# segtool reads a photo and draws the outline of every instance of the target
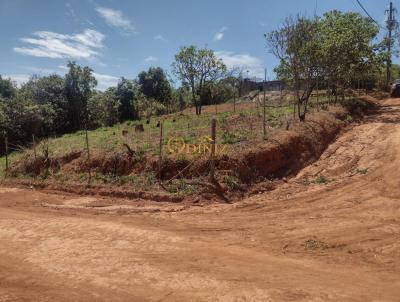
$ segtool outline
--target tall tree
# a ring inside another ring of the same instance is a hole
[[[137,108],[137,102],[138,94],[140,93],[138,85],[135,81],[129,80],[122,77],[117,86],[115,93],[115,98],[119,101],[120,105],[119,114],[121,121],[131,120],[139,118],[139,114]]]
[[[298,116],[300,120],[304,120],[307,112],[309,98],[316,84],[319,73],[320,61],[319,52],[320,48],[319,41],[319,33],[318,29],[319,23],[318,19],[307,19],[301,16],[297,16],[293,18],[287,18],[280,28],[265,35],[269,49],[280,61],[280,65],[277,70],[279,70],[281,74],[285,74],[289,76],[288,81],[292,83],[296,95],[298,111]]]
[[[205,93],[204,92],[207,86],[217,80],[226,71],[226,67],[222,60],[217,58],[213,51],[213,50],[207,48],[199,49],[196,46],[192,45],[183,47],[180,50],[175,56],[175,61],[172,65],[175,74],[183,83],[187,83],[191,90],[192,96],[192,100],[196,108],[196,114],[200,116],[201,112],[202,106]]]
[[[96,78],[92,75],[92,70],[88,67],[82,67],[73,62],[68,63],[69,72],[65,76],[65,95],[68,102],[69,112],[70,130],[75,131],[83,129],[84,122],[87,122],[87,103],[93,91],[97,84]]]
[[[363,17],[361,14],[352,12],[345,13],[335,10],[325,13],[320,22],[319,30],[320,54],[319,54],[322,59],[322,64],[327,79],[334,88],[336,97],[338,94],[338,89],[344,90],[357,75],[364,74],[375,68],[379,68],[379,60],[374,51],[377,46],[373,42],[379,31],[377,25],[369,18]],[[383,61],[383,56],[380,61]]]
[[[20,88],[19,94],[25,98],[30,100],[40,106],[48,106],[54,113],[54,126],[50,134],[61,134],[66,132],[66,128],[69,124],[68,117],[68,103],[64,93],[65,84],[64,82],[64,78],[58,75],[55,74],[47,76],[41,77],[34,76]]]
[[[148,98],[152,98],[161,103],[165,104],[165,105],[169,104],[171,96],[171,86],[166,74],[162,68],[158,67],[150,67],[147,72],[143,70],[138,76],[138,81],[141,88],[142,93]]]
[[[90,127],[95,128],[103,126],[112,126],[120,121],[120,111],[119,113],[120,106],[120,102],[116,99],[115,95],[116,87],[112,87],[103,92],[95,92],[88,102],[88,107],[90,122]]]
[[[9,79],[4,79],[0,74],[0,97],[7,98],[11,98],[16,95],[17,90],[13,82]]]

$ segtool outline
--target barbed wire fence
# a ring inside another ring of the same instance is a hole
[[[284,127],[289,128],[289,124],[296,120],[296,102],[294,91],[282,89],[278,91],[266,91],[265,95],[260,91],[252,93],[246,98],[236,98],[231,102],[207,106],[204,107],[202,116],[192,115],[190,107],[183,112],[177,112],[166,116],[154,117],[146,121],[136,121],[122,125],[112,136],[115,143],[109,146],[105,143],[101,146],[112,152],[118,151],[122,152],[124,144],[141,153],[158,154],[157,174],[160,181],[169,182],[184,176],[186,171],[190,169],[193,162],[189,160],[189,164],[178,170],[175,175],[167,179],[161,179],[163,161],[172,156],[165,147],[169,139],[180,137],[188,144],[192,144],[204,137],[211,137],[211,146],[218,144],[229,145],[229,152],[235,154],[243,148],[241,141],[254,142],[266,140],[275,129]],[[82,150],[86,152],[88,184],[92,181],[92,174],[90,161],[94,159],[92,155],[98,146],[90,141],[95,138],[96,132],[84,131],[81,144]],[[3,131],[5,153],[4,176],[8,178],[12,164],[9,156],[10,152],[26,152],[27,148],[9,143],[8,138],[8,133]],[[313,96],[316,100],[310,110],[318,110],[332,99],[328,89],[324,90],[317,90]],[[47,157],[52,150],[51,139],[40,140],[32,133],[31,152],[36,162],[40,145],[47,144]],[[213,162],[216,153],[208,153],[211,173],[213,173]],[[363,89],[359,88],[356,92],[360,95]]]

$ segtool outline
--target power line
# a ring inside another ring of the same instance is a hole
[[[365,8],[359,0],[356,0],[356,1],[358,4],[366,14],[372,21],[378,25],[378,27],[385,30],[385,28],[383,27],[373,18],[372,17]]]

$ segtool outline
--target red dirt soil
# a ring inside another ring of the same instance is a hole
[[[400,293],[400,110],[400,98],[381,101],[379,110],[361,123],[350,128],[325,150],[318,161],[299,172],[297,176],[279,186],[273,191],[256,195],[235,204],[178,204],[99,197],[86,197],[15,188],[0,187],[0,301],[363,301],[399,301]],[[324,183],[312,182],[324,176]]]

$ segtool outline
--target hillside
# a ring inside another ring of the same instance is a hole
[[[234,198],[248,192],[254,184],[267,181],[270,177],[289,175],[316,159],[341,129],[355,118],[359,118],[362,111],[370,105],[350,98],[343,103],[335,105],[322,96],[311,98],[309,118],[304,124],[296,120],[290,95],[277,92],[267,94],[266,121],[266,136],[263,135],[263,119],[262,96],[252,93],[235,104],[227,103],[216,106],[205,106],[201,116],[196,116],[191,108],[178,113],[153,118],[149,120],[131,121],[111,127],[100,128],[88,132],[89,154],[86,145],[86,133],[82,131],[42,141],[28,149],[12,153],[8,158],[10,169],[7,180],[43,186],[51,185],[61,187],[87,185],[104,187],[110,185],[119,187],[125,191],[171,193],[183,197],[205,193],[217,194],[217,198],[221,198],[221,190]],[[222,188],[209,188],[207,179],[210,169],[210,157],[208,145],[204,145],[204,139],[211,136],[211,121],[216,118],[216,177]],[[162,156],[160,159],[160,123],[162,123]],[[185,149],[177,150],[176,144],[184,144]],[[3,172],[5,165],[5,157],[1,161]],[[355,112],[351,106],[359,107]],[[143,131],[135,130],[139,125]]]

